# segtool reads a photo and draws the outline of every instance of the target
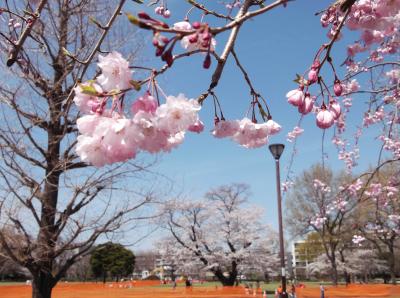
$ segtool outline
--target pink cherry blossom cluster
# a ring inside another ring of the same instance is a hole
[[[382,193],[382,184],[380,183],[371,183],[371,184],[366,192],[365,190],[365,195],[368,196],[373,197],[377,197],[381,195]]]
[[[166,18],[169,18],[171,16],[171,12],[170,11],[167,7],[166,1],[162,1],[161,5],[157,6],[154,11],[157,14],[162,16]]]
[[[324,224],[327,219],[328,218],[324,216],[317,214],[319,215],[316,215],[311,221],[310,219],[310,224],[314,226],[318,229],[322,228]]]
[[[314,179],[313,181],[313,185],[314,189],[321,191],[323,193],[330,193],[331,191],[331,189],[328,185],[317,179]]]
[[[347,187],[347,191],[354,197],[356,197],[358,192],[361,190],[364,184],[361,179],[357,179],[354,183],[352,183]]]
[[[346,206],[348,205],[348,201],[347,201],[342,198],[339,198],[333,202],[332,203],[327,205],[326,210],[326,214],[333,214],[338,211],[341,212],[345,212],[346,210]]]
[[[281,129],[280,125],[271,119],[270,119],[263,123],[255,123],[251,120],[246,117],[240,120],[217,120],[213,129],[212,134],[217,138],[224,138],[228,137],[242,146],[246,148],[255,148],[260,147],[268,143],[268,138],[273,135],[278,133]]]
[[[152,153],[156,153],[162,151],[167,152],[176,147],[183,142],[186,131],[200,132],[204,128],[198,116],[200,107],[196,100],[188,100],[182,93],[176,97],[172,96],[168,96],[165,104],[157,106],[157,102],[148,92],[133,103],[131,110],[133,114],[133,118],[127,118],[118,113],[104,114],[98,113],[81,117],[77,121],[78,130],[82,135],[79,136],[76,151],[83,161],[90,163],[97,167],[134,158],[138,150],[142,150]]]
[[[345,24],[350,30],[357,30],[361,31],[361,40],[363,44],[359,41],[348,47],[348,52],[349,58],[346,63],[349,65],[354,63],[352,58],[358,53],[366,51],[370,49],[375,44],[379,46],[370,52],[370,57],[371,61],[378,62],[383,60],[382,55],[395,53],[399,47],[399,33],[400,15],[399,13],[400,5],[399,1],[373,0],[361,0],[355,2],[352,6],[348,17]],[[324,27],[332,26],[331,31],[335,29],[342,19],[343,14],[338,5],[329,8],[321,17],[321,22]]]
[[[372,112],[368,112],[364,114],[363,121],[363,126],[367,127],[371,125],[375,124],[384,120],[385,116],[384,108],[381,106],[376,111]]]
[[[350,173],[353,168],[353,167],[357,165],[357,158],[358,160],[360,156],[359,154],[359,150],[356,146],[352,151],[348,151],[343,148],[343,149],[339,151],[338,155],[338,159],[344,161],[347,171],[348,172]]]
[[[378,138],[381,140],[382,140],[384,145],[383,146],[384,149],[391,152],[394,158],[399,159],[400,157],[400,140],[389,137],[383,135]]]
[[[288,142],[292,142],[304,132],[304,129],[300,128],[302,127],[295,126],[292,131],[287,134],[287,140]]]
[[[196,100],[189,100],[181,93],[177,97],[168,96],[164,104],[159,105],[157,101],[148,91],[131,105],[131,119],[124,114],[122,103],[126,91],[130,89],[130,81],[132,74],[127,61],[117,52],[113,52],[104,57],[100,55],[98,65],[103,72],[97,77],[96,82],[89,82],[82,84],[75,89],[74,101],[80,111],[86,114],[77,120],[77,126],[80,133],[76,147],[76,151],[83,161],[98,167],[108,164],[124,161],[135,157],[139,150],[155,153],[162,151],[167,152],[183,142],[186,131],[201,132],[204,127],[198,116],[201,107]],[[107,109],[107,100],[112,99],[111,107]]]

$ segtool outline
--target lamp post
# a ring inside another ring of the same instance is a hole
[[[288,296],[286,290],[286,274],[285,265],[284,244],[283,231],[282,214],[282,210],[281,203],[282,199],[281,195],[280,176],[280,167],[279,160],[283,152],[284,148],[284,144],[272,144],[268,147],[275,160],[276,170],[276,185],[277,195],[278,209],[279,231],[280,254],[281,272],[281,276],[282,294],[282,298],[287,298]]]

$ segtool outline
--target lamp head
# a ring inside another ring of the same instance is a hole
[[[284,144],[271,144],[270,146],[269,144],[269,149],[275,160],[279,160],[284,150]]]

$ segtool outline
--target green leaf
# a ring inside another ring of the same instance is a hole
[[[62,47],[62,53],[66,56],[73,57],[73,56],[66,48]]]
[[[296,77],[293,81],[299,84],[303,84],[304,83],[304,79],[301,75],[297,74],[296,73]]]
[[[140,91],[141,87],[141,85],[139,81],[131,80],[129,81],[132,86],[133,86],[136,91]]]
[[[258,106],[261,116],[262,117],[265,122],[267,118],[268,120],[268,116],[261,104],[258,102],[258,104],[257,102]]]
[[[79,84],[80,89],[81,87],[82,93],[89,95],[96,96],[98,95],[98,94],[96,90],[93,85],[87,85]]]

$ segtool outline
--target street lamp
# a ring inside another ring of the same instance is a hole
[[[279,160],[283,152],[284,148],[284,144],[272,144],[268,147],[275,160],[276,170],[276,186],[277,194],[278,208],[279,230],[280,253],[281,271],[282,297],[283,298],[287,298],[286,287],[286,274],[285,265],[284,244],[283,231],[282,214],[282,210],[281,203],[282,199],[281,195],[280,176],[280,169]]]

